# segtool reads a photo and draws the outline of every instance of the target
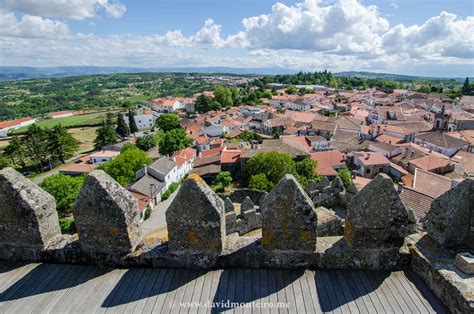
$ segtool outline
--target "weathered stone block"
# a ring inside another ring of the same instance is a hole
[[[231,201],[229,197],[226,197],[224,201],[225,208],[225,212],[227,213],[230,212],[234,212],[235,209],[234,206],[233,202]]]
[[[344,234],[344,222],[341,218],[337,216],[335,212],[328,209],[324,207],[317,207],[316,211],[318,219],[317,224],[317,237],[336,236],[340,236]]]
[[[192,251],[206,253],[220,253],[225,246],[226,231],[225,216],[225,208],[224,201],[215,193],[210,188],[198,175],[192,174],[183,183],[177,195],[166,211],[166,218],[170,248],[174,250],[179,250]]]
[[[250,197],[247,196],[241,204],[241,213],[242,213],[249,210],[254,210],[255,205],[254,204],[250,198]]]
[[[319,189],[322,190],[326,187],[330,186],[330,182],[328,178],[325,175],[321,181],[320,181],[319,185]]]
[[[0,173],[0,245],[6,245],[10,247],[35,247],[41,249],[56,242],[61,235],[56,208],[56,204],[54,198],[18,172],[11,168],[4,168]]]
[[[345,224],[345,238],[349,245],[355,248],[366,248],[371,249],[399,247],[403,245],[404,238],[403,237],[404,230],[409,224],[408,217],[408,213],[397,192],[391,179],[385,174],[379,174],[365,187],[358,193],[357,193],[349,204]]]
[[[313,203],[301,186],[292,175],[286,174],[277,185],[265,199],[262,204],[261,210],[262,214],[262,244],[265,249],[272,250],[315,251],[317,236],[317,215]]]
[[[464,253],[459,253],[456,255],[455,264],[457,268],[458,268],[466,274],[470,275],[474,275],[474,255],[469,253],[470,252],[462,252]]]
[[[316,182],[314,181],[316,180],[309,180],[308,183],[308,185],[306,189],[307,193],[309,194],[314,191],[317,190],[318,186]]]
[[[99,252],[115,252],[119,254],[125,254],[134,251],[141,239],[141,229],[139,223],[139,211],[136,199],[125,189],[121,186],[111,177],[103,171],[97,170],[90,173],[86,179],[73,208],[73,212],[79,236],[79,242],[83,250],[90,253]]]
[[[431,208],[423,222],[428,234],[441,245],[446,248],[454,249],[463,248],[467,248],[474,249],[474,179],[468,178],[460,183],[454,188],[446,192],[431,203]]]
[[[336,176],[333,180],[331,184],[333,194],[334,193],[338,193],[342,191],[344,191],[344,185],[340,177]]]

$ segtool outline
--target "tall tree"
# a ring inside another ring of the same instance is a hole
[[[58,212],[63,215],[65,214],[69,214],[83,184],[84,180],[84,176],[75,177],[69,176],[62,174],[57,174],[49,177],[44,180],[40,185],[40,186],[54,197],[56,201],[57,207]]]
[[[28,129],[25,135],[22,140],[24,146],[26,150],[26,154],[30,159],[33,164],[40,170],[43,166],[44,162],[45,162],[49,159],[51,154],[48,148],[48,135],[47,130],[40,127],[36,124],[32,124]]]
[[[159,128],[165,132],[169,131],[176,128],[179,128],[180,124],[179,118],[177,114],[171,113],[162,113],[156,120],[156,122]]]
[[[94,149],[99,150],[103,147],[107,145],[114,144],[117,142],[117,135],[115,131],[111,114],[108,114],[106,119],[102,121],[101,125],[100,126],[96,131],[97,136],[96,137],[94,141]]]
[[[75,139],[72,135],[68,133],[66,129],[60,124],[58,124],[51,129],[48,133],[48,149],[50,153],[53,160],[58,160],[64,163],[66,159],[72,157],[77,150],[79,146],[79,141]]]
[[[184,148],[191,146],[193,142],[191,138],[187,136],[186,132],[182,129],[174,129],[165,133],[159,137],[159,152],[164,155],[168,155],[173,153]]]
[[[197,97],[195,104],[195,111],[199,113],[204,113],[209,111],[212,110],[213,103],[213,99],[212,98],[205,95],[201,95]]]
[[[128,114],[129,124],[129,128],[131,133],[134,134],[139,131],[135,121],[135,112],[133,110],[129,110]]]
[[[118,182],[123,186],[127,185],[135,179],[135,173],[145,165],[150,163],[151,159],[147,156],[145,152],[141,150],[136,148],[135,149],[131,148],[122,153],[114,159],[104,164],[100,168],[111,176]]]
[[[232,106],[233,104],[232,92],[229,88],[221,86],[215,88],[214,93],[215,97],[215,101],[219,102],[222,107],[227,108]]]
[[[130,130],[128,126],[125,121],[124,117],[122,113],[118,113],[117,116],[117,124],[116,131],[119,136],[123,139],[129,136],[130,132]]]
[[[469,78],[467,76],[462,87],[462,93],[463,95],[467,95],[470,94],[471,89],[470,86]]]
[[[9,142],[7,146],[4,151],[4,155],[9,158],[14,165],[20,165],[21,167],[25,167],[28,161],[28,157],[26,151],[25,145],[23,144],[22,139],[18,136],[14,136]]]

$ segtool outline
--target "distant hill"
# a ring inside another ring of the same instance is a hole
[[[274,68],[243,68],[221,67],[177,67],[155,68],[116,67],[73,66],[61,67],[28,67],[6,66],[0,66],[0,81],[25,79],[34,78],[47,78],[73,76],[102,74],[125,73],[158,72],[200,73],[225,73],[243,75],[254,75],[252,74],[263,75],[290,74],[296,73],[296,71],[286,69]]]
[[[48,78],[87,75],[122,73],[159,72],[199,73],[222,73],[242,75],[263,75],[294,74],[299,71],[281,68],[244,68],[222,67],[167,67],[147,68],[125,67],[107,67],[85,66],[44,67],[0,66],[0,81],[25,79],[34,78]],[[426,77],[381,73],[357,71],[347,71],[333,74],[336,76],[352,77],[377,78],[391,80],[411,81],[423,79],[432,80],[449,80],[462,81],[466,78],[448,78]]]

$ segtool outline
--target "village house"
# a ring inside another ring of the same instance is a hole
[[[186,108],[186,102],[182,101],[177,98],[163,98],[161,99],[151,100],[147,102],[151,109],[159,113],[173,113],[179,110],[185,110]]]
[[[178,151],[174,153],[173,157],[175,162],[176,162],[178,171],[178,178],[182,178],[183,177],[191,171],[193,167],[193,163],[196,157],[196,153],[197,153],[196,149],[189,147]]]
[[[148,129],[154,127],[157,116],[153,113],[151,112],[147,112],[147,113],[136,115],[134,115],[134,119],[138,129]],[[125,120],[128,125],[130,124],[129,116],[128,115],[126,120]]]
[[[447,156],[452,156],[458,151],[463,149],[467,150],[469,143],[461,139],[451,136],[447,134],[435,131],[430,131],[432,132],[427,132],[416,135],[413,142],[421,146],[440,153]]]
[[[357,173],[361,176],[367,178],[373,178],[379,173],[389,173],[390,162],[382,153],[376,152],[353,152],[353,164],[355,165]]]
[[[33,124],[37,122],[36,118],[25,117],[27,118],[23,118],[14,120],[4,121],[0,121],[0,137],[7,137],[9,131],[17,129],[22,127],[25,126]]]
[[[437,156],[432,154],[426,156],[408,161],[408,171],[413,174],[415,173],[416,169],[420,169],[434,173],[441,174],[445,174],[453,171],[455,167],[455,163],[449,158]]]
[[[394,124],[408,121],[401,108],[393,106],[376,106],[372,111],[369,116],[369,121],[373,124]]]
[[[328,151],[311,153],[310,156],[312,159],[317,161],[317,174],[321,176],[326,176],[333,177],[337,175],[337,171],[342,168],[346,168],[347,166],[344,154],[337,150],[332,150]]]
[[[380,142],[371,142],[368,146],[368,150],[369,150],[373,152],[378,152],[382,153],[385,157],[390,158],[395,156],[401,154],[401,148],[397,146],[388,143]]]
[[[90,160],[93,164],[98,165],[100,165],[107,162],[112,160],[120,154],[120,152],[111,150],[104,150],[96,152],[95,152],[89,155]]]
[[[52,112],[48,114],[48,117],[53,119],[74,116],[74,113],[70,111],[58,111],[56,112]]]

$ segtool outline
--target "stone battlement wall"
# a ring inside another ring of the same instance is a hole
[[[342,189],[341,181],[308,189],[309,195],[291,175],[286,175],[270,193],[259,196],[258,207],[248,194],[241,202],[239,211],[230,198],[221,199],[199,176],[191,175],[183,184],[174,200],[167,210],[168,241],[151,242],[142,238],[136,201],[125,189],[103,171],[94,171],[88,176],[74,205],[73,211],[79,234],[71,235],[60,235],[54,198],[12,168],[0,170],[0,258],[69,263],[86,263],[125,266],[214,268],[219,267],[291,267],[356,268],[382,269],[403,268],[410,262],[404,236],[411,225],[407,211],[389,177],[381,174],[359,192]],[[471,223],[469,219],[456,220],[457,228],[453,236],[439,222],[438,206],[447,206],[445,200],[441,199],[434,203],[432,226],[433,238],[444,244],[454,246],[472,245]],[[345,224],[330,211],[324,208],[315,207],[311,196],[315,199],[317,190],[340,198],[342,192],[351,193]],[[469,179],[452,191],[457,192],[473,182]],[[466,232],[461,238],[458,232]],[[443,224],[452,223],[443,219]]]
[[[384,174],[380,174],[359,192],[352,187],[345,191],[338,180],[318,185],[311,183],[306,192],[292,175],[285,175],[270,193],[262,195],[254,200],[248,195],[235,202],[227,197],[223,200],[197,175],[191,175],[184,182],[166,212],[168,240],[152,241],[142,238],[137,202],[130,193],[100,169],[91,173],[85,181],[73,208],[78,234],[61,235],[54,198],[12,168],[0,170],[0,258],[44,262],[94,264],[121,267],[158,267],[219,268],[239,267],[244,268],[318,268],[341,269],[398,269],[413,268],[453,312],[469,312],[474,306],[474,284],[469,283],[472,277],[459,273],[454,266],[455,253],[466,251],[474,252],[474,179],[467,179],[434,201],[424,223],[427,232],[408,234],[413,231],[409,215],[390,178]],[[332,203],[348,205],[345,223],[334,217],[332,212],[320,206]]]

